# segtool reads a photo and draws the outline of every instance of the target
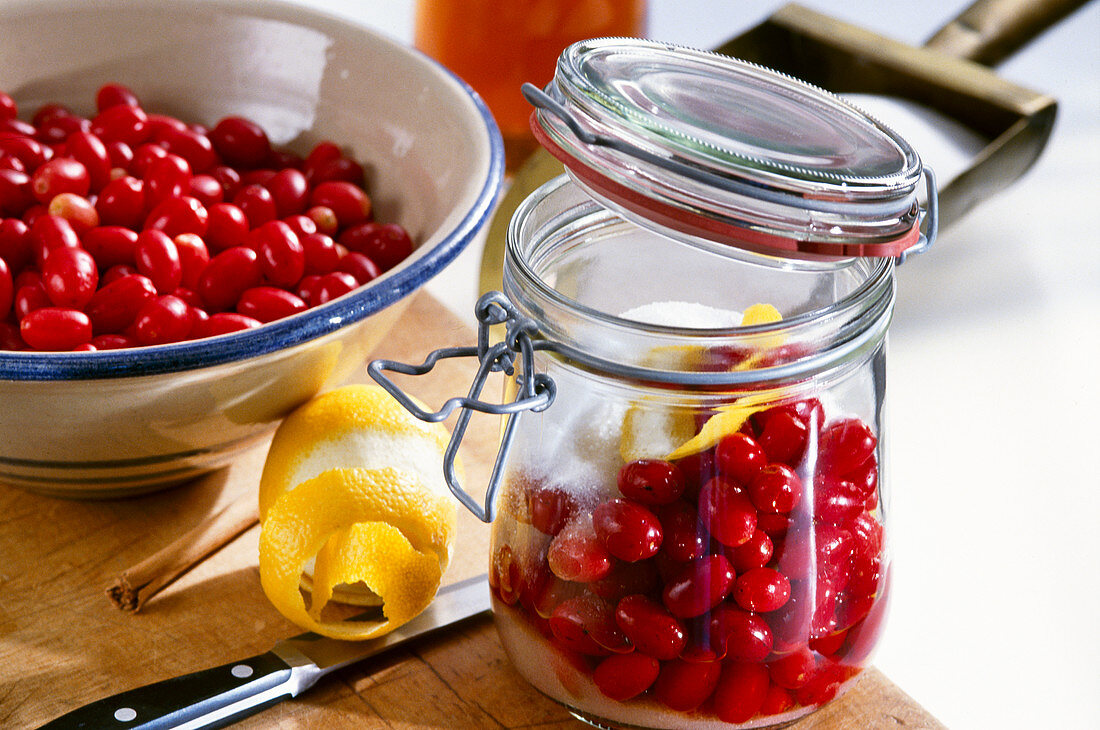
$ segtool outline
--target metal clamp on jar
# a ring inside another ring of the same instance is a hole
[[[936,233],[935,180],[908,144],[885,126],[835,96],[775,72],[711,53],[634,39],[600,39],[574,44],[563,53],[547,90],[526,87],[536,137],[569,171],[533,193],[514,214],[508,235],[503,294],[493,293],[479,302],[480,346],[434,354],[419,368],[375,361],[369,371],[424,419],[438,420],[462,406],[448,458],[452,461],[470,410],[509,414],[500,454],[483,509],[447,474],[455,496],[493,526],[489,569],[498,629],[513,663],[532,684],[592,724],[645,728],[747,728],[785,723],[805,715],[846,690],[866,665],[880,632],[889,590],[888,513],[885,448],[886,336],[893,308],[895,263],[932,243]],[[424,373],[438,357],[478,355],[483,371],[467,399],[455,399],[435,414],[420,411],[385,378],[385,369]],[[499,406],[478,400],[485,374],[506,369],[514,400]],[[489,347],[487,327],[507,321],[506,341]]]

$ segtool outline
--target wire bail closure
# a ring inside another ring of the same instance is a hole
[[[518,415],[524,411],[542,412],[554,402],[557,386],[548,375],[534,372],[534,344],[531,337],[538,332],[534,321],[520,314],[503,293],[494,290],[480,297],[475,307],[475,315],[479,321],[477,346],[443,348],[431,352],[420,366],[384,359],[372,360],[366,368],[369,375],[415,417],[423,421],[434,423],[444,421],[457,409],[461,410],[444,454],[444,475],[450,490],[463,505],[483,522],[493,522],[496,510],[495,499],[503,477],[503,469],[513,441]],[[485,492],[484,504],[480,505],[461,485],[455,472],[455,461],[473,411],[494,415],[508,415],[492,473]],[[439,410],[432,412],[422,408],[383,372],[388,371],[409,375],[422,375],[431,371],[439,361],[456,357],[477,357],[480,365],[466,397],[449,398]],[[494,372],[502,372],[515,379],[518,387],[515,399],[507,403],[489,403],[479,399],[489,375]],[[489,345],[490,327],[503,324],[506,330],[504,341]],[[521,369],[516,373],[517,355]]]

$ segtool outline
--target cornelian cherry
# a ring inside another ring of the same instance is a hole
[[[723,555],[708,555],[690,562],[683,567],[665,583],[662,593],[663,603],[672,614],[680,618],[689,618],[701,615],[715,606],[725,598],[733,587],[735,574],[727,558]]]
[[[656,505],[670,504],[678,499],[684,491],[685,485],[684,476],[678,467],[670,462],[652,459],[642,459],[628,463],[619,470],[617,483],[620,493],[625,497],[643,504]]]
[[[767,458],[763,451],[753,438],[743,433],[735,433],[724,437],[718,442],[715,452],[715,462],[720,472],[724,475],[743,485],[749,484],[759,472],[767,463]]]
[[[644,595],[634,594],[623,597],[616,606],[615,619],[619,627],[637,651],[654,658],[665,661],[677,658],[687,642],[683,624],[659,603]]]
[[[634,562],[651,557],[659,550],[662,540],[662,530],[656,515],[638,503],[623,499],[613,499],[597,507],[593,513],[593,523],[596,534],[606,547],[609,553],[615,557],[628,562]]]
[[[654,694],[657,700],[670,709],[682,712],[690,712],[704,703],[714,692],[721,674],[721,663],[716,661],[704,662],[690,662],[678,659],[662,663],[657,680],[654,685]]]
[[[724,545],[733,547],[741,545],[750,539],[756,531],[757,512],[751,501],[736,484],[722,477],[716,477],[703,486],[699,496],[699,518],[712,537]]]
[[[599,690],[612,700],[625,701],[640,694],[650,687],[657,678],[660,667],[658,660],[643,654],[631,653],[633,654],[612,655],[603,660],[593,672],[593,680]]]

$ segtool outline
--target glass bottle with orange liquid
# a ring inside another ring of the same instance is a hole
[[[556,60],[563,49],[575,41],[604,36],[643,36],[645,31],[646,0],[460,0],[417,0],[415,42],[418,48],[448,67],[475,89],[487,103],[499,126],[504,140],[508,170],[513,171],[538,147],[529,129],[530,104],[521,96],[520,87],[526,81],[542,87],[553,78]]]

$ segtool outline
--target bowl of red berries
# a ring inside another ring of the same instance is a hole
[[[499,133],[485,106],[461,80],[423,55],[360,25],[293,5],[223,1],[150,3],[114,0],[106,3],[9,2],[0,13],[0,91],[0,483],[60,496],[103,497],[138,493],[176,484],[226,463],[264,438],[293,407],[353,374],[401,316],[411,294],[454,259],[486,223],[501,184],[503,156]]]

